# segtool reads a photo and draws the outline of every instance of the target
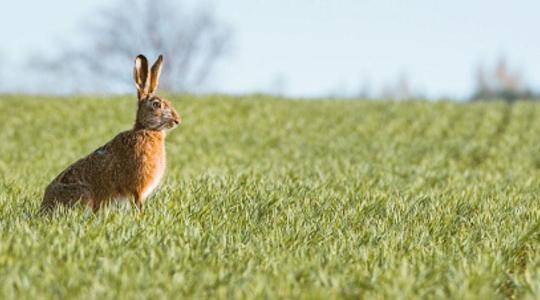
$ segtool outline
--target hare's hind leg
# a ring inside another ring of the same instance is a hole
[[[78,203],[81,203],[85,205],[93,205],[93,200],[92,194],[90,190],[87,186],[80,184],[63,184],[61,183],[48,186],[45,193],[41,207],[40,211],[43,212],[51,211],[59,205],[63,205],[67,207],[71,207]]]

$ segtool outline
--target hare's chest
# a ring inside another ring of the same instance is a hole
[[[142,195],[143,199],[147,198],[158,186],[163,177],[165,170],[165,157],[163,156],[155,159],[154,163],[147,169],[145,173],[146,177],[143,184]]]

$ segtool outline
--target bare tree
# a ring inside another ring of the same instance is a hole
[[[476,89],[472,96],[472,100],[478,100],[501,99],[511,102],[520,99],[529,99],[534,97],[534,93],[527,86],[520,73],[509,68],[505,58],[502,56],[492,70],[487,71],[481,66],[478,67],[476,75]]]
[[[408,76],[405,74],[401,74],[395,82],[391,82],[383,86],[381,93],[381,97],[385,99],[400,100],[405,100],[421,98],[417,92],[413,91],[410,84]]]
[[[4,92],[5,79],[4,68],[4,57],[2,51],[0,51],[0,92]]]
[[[141,52],[151,56],[156,56],[160,53],[165,54],[166,66],[163,71],[160,85],[162,89],[177,91],[201,88],[213,70],[216,62],[226,54],[230,46],[230,31],[214,17],[208,9],[201,9],[188,11],[184,10],[173,0],[120,0],[113,5],[102,9],[91,19],[86,22],[83,30],[82,43],[63,48],[53,60],[39,56],[29,61],[30,66],[54,74],[69,86],[68,90],[77,92],[92,91],[122,91],[132,87],[130,67],[135,56]]]

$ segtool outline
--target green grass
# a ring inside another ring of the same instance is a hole
[[[132,125],[136,100],[132,97],[60,99],[24,96],[1,96],[0,101],[0,298],[76,298],[93,299],[116,298],[348,298],[385,299],[452,298],[459,299],[540,298],[540,105],[535,103],[481,103],[467,104],[440,102],[293,101],[257,96],[240,98],[175,96],[172,101],[185,120],[182,126],[170,133],[167,140],[168,171],[160,190],[147,200],[144,216],[131,209],[110,208],[95,215],[82,209],[60,211],[50,218],[35,216],[46,184],[65,167]]]

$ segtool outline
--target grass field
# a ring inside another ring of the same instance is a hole
[[[488,299],[499,298],[540,298],[540,104],[530,103],[483,103],[467,104],[440,102],[293,101],[257,96],[240,98],[176,96],[171,98],[184,119],[183,125],[169,134],[167,142],[168,170],[160,189],[146,203],[146,214],[140,215],[132,209],[110,208],[95,215],[82,209],[58,212],[51,218],[35,216],[45,187],[54,176],[73,161],[105,143],[117,133],[133,125],[135,97],[60,99],[24,96],[0,96],[0,299],[76,298],[93,299],[116,298],[321,298],[413,299],[422,298]]]

